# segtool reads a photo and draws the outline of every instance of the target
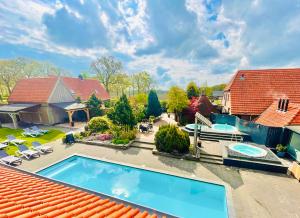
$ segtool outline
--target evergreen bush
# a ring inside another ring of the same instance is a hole
[[[175,152],[181,153],[185,153],[189,151],[190,141],[189,134],[179,129],[177,126],[173,125],[165,125],[160,127],[158,131],[155,135],[155,144],[158,151],[166,152],[170,153]]]

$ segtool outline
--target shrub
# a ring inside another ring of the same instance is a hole
[[[185,153],[189,151],[190,141],[189,134],[181,130],[176,126],[172,125],[165,125],[160,127],[158,131],[155,135],[155,143],[157,150],[170,153],[174,152]]]
[[[278,144],[276,147],[276,151],[279,152],[286,152],[287,150],[287,146],[281,145],[283,144]]]
[[[80,135],[82,138],[87,137],[91,135],[91,132],[89,131],[82,131],[84,132],[80,132]]]
[[[134,140],[136,137],[136,133],[137,133],[136,129],[132,130],[126,131],[121,131],[119,137],[121,139],[125,139]]]
[[[129,143],[129,139],[114,139],[113,138],[112,143],[117,144],[128,144]]]
[[[84,137],[80,134],[82,133],[75,133],[74,136],[75,139],[82,139]]]
[[[162,101],[160,102],[161,106],[162,112],[165,112],[163,113],[167,112],[167,101]]]
[[[96,140],[104,141],[111,140],[112,140],[112,135],[110,134],[100,134],[96,135]]]
[[[109,123],[106,118],[100,117],[95,117],[91,119],[88,123],[88,127],[89,131],[94,132],[92,133],[98,132],[102,132],[100,133],[107,131],[109,128]]]
[[[99,116],[103,115],[103,110],[102,112],[101,107],[102,103],[100,99],[99,100],[95,94],[92,94],[88,100],[87,103],[86,102],[88,108],[90,112],[90,116],[93,117]]]

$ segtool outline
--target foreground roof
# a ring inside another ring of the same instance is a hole
[[[266,126],[275,127],[284,127],[290,125],[300,125],[300,104],[293,103],[289,103],[288,108],[286,112],[278,110],[278,101],[276,101],[271,104],[271,106],[266,109],[255,122]]]
[[[276,100],[280,98],[289,98],[292,102],[296,103],[300,103],[300,94],[299,90],[300,78],[300,68],[296,68],[294,69],[274,69],[252,70],[241,70],[236,73],[230,82],[225,89],[225,91],[230,91],[231,103],[231,114],[259,115]]]
[[[154,214],[150,215],[149,212],[136,208],[112,201],[84,191],[67,186],[27,173],[8,167],[4,166],[0,164],[0,217],[17,217],[21,218],[30,217],[95,217],[108,217],[149,218],[159,217]]]
[[[90,79],[82,79],[70,77],[63,77],[49,76],[51,77],[37,78],[32,78],[22,79],[18,81],[9,97],[8,102],[11,103],[48,103],[49,99],[59,80],[61,79],[63,85],[68,91],[71,96],[71,92],[74,97],[80,97],[84,101],[88,100],[93,93],[102,100],[107,100],[110,98],[108,93],[98,80]]]

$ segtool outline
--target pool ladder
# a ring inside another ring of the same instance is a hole
[[[236,133],[232,134],[231,141],[239,142],[243,142],[242,141],[241,137],[240,140],[238,138],[236,134],[234,134]]]

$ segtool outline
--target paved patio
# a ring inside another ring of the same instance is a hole
[[[217,182],[222,182],[228,184],[229,189],[229,193],[232,197],[235,216],[244,218],[251,217],[275,218],[286,217],[300,217],[300,188],[299,184],[296,180],[285,175],[264,172],[233,168],[222,166],[175,159],[153,155],[151,150],[136,148],[131,148],[127,150],[118,150],[91,145],[79,144],[75,144],[70,146],[62,145],[60,140],[53,143],[54,149],[54,153],[43,155],[39,158],[30,161],[24,160],[22,164],[19,168],[33,172],[38,170],[75,153],[87,155],[99,158],[131,164],[169,172]]]

